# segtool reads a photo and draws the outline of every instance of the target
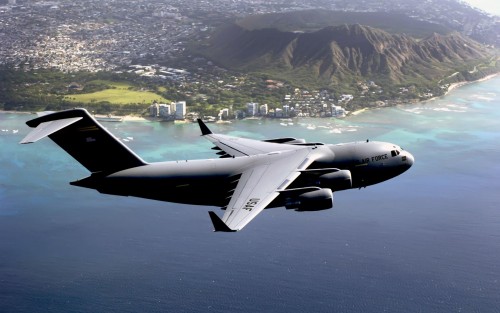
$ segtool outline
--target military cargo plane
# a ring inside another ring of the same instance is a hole
[[[360,188],[379,183],[399,175],[409,169],[414,164],[414,157],[397,145],[383,142],[367,141],[338,144],[325,144],[293,138],[280,138],[261,141],[213,133],[202,121],[198,120],[202,136],[212,142],[219,159],[189,160],[149,163],[144,161],[110,133],[84,109],[73,109],[64,111],[50,113],[28,121],[27,125],[35,129],[22,140],[22,144],[33,143],[47,136],[79,162],[90,172],[90,176],[70,183],[75,186],[90,188],[105,194],[137,197],[179,203],[220,207],[225,210],[221,219],[214,211],[209,212],[215,231],[232,232],[241,230],[262,211],[267,208],[279,207],[299,211],[317,211],[333,208],[333,192],[354,188]]]

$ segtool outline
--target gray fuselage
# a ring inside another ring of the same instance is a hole
[[[70,183],[73,185],[95,189],[102,193],[126,196],[132,196],[163,201],[180,203],[224,207],[227,203],[228,194],[235,188],[241,173],[256,164],[265,163],[280,151],[271,153],[231,158],[175,161],[152,163],[108,174],[93,175],[87,178]],[[401,174],[411,167],[414,161],[413,156],[396,145],[390,143],[365,141],[333,145],[323,145],[319,144],[314,148],[322,155],[306,169],[313,174],[302,173],[287,189],[311,187],[329,188],[336,191],[352,188],[360,188],[379,183]],[[314,170],[321,170],[324,174],[329,169],[350,171],[353,180],[349,187],[332,185],[322,185],[314,174]],[[284,199],[278,197],[269,207],[284,206]],[[287,145],[283,144],[285,150]]]

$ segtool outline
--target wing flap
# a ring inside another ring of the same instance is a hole
[[[253,164],[243,172],[224,214],[220,222],[224,223],[224,228],[213,215],[216,213],[210,213],[216,231],[236,231],[240,230],[244,227],[269,205],[280,193],[284,189],[292,183],[300,174],[299,166],[304,166],[304,159],[309,164],[313,162],[315,158],[311,156],[311,148],[303,148],[299,150],[283,151],[281,153],[262,155],[251,157],[249,161]]]

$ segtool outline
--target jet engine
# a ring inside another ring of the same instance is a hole
[[[297,211],[316,211],[329,209],[333,207],[333,194],[332,190],[327,188],[316,190],[303,193],[294,198],[288,198],[285,205],[286,209],[294,209]]]
[[[348,189],[352,188],[352,176],[350,170],[340,170],[338,171],[332,172],[319,176],[318,181],[319,179],[319,186],[327,188],[337,191]]]

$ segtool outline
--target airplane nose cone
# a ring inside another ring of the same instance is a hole
[[[412,154],[406,151],[405,152],[405,160],[404,160],[406,163],[409,169],[414,163],[414,158]]]

